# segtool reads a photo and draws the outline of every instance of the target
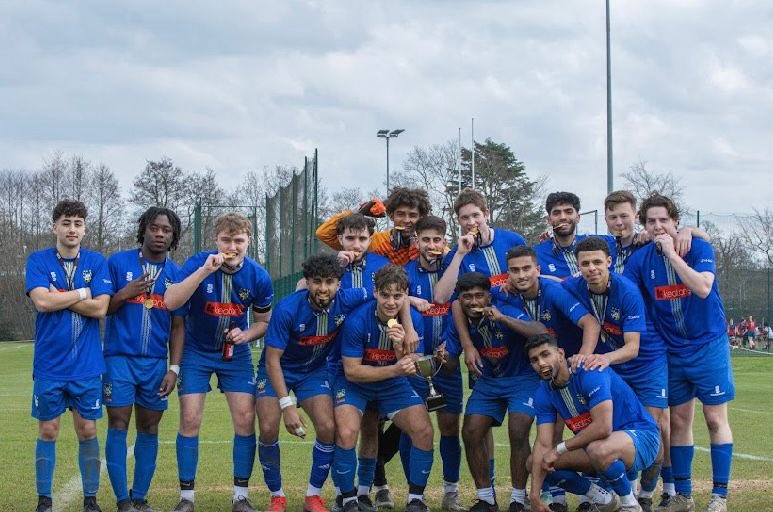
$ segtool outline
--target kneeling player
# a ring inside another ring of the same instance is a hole
[[[333,255],[313,255],[303,263],[303,273],[308,289],[298,291],[281,300],[276,307],[266,335],[266,347],[258,364],[257,376],[256,409],[260,427],[259,454],[265,479],[272,496],[270,510],[277,512],[287,509],[282,491],[278,437],[280,417],[283,413],[286,427],[293,436],[305,437],[305,425],[289,395],[290,389],[295,393],[298,403],[310,416],[317,437],[312,452],[312,468],[304,506],[306,512],[327,512],[320,494],[333,460],[334,444],[334,424],[332,400],[328,378],[327,357],[336,341],[340,326],[351,311],[370,297],[364,288],[339,289],[342,269]]]
[[[529,320],[525,311],[506,304],[501,312],[491,305],[490,281],[483,273],[474,272],[462,275],[457,284],[460,306],[473,343],[461,342],[452,321],[447,324],[446,339],[451,355],[457,355],[461,345],[467,357],[473,356],[479,363],[480,377],[477,381],[466,406],[462,432],[468,464],[476,486],[478,500],[470,510],[476,512],[498,511],[489,466],[494,454],[489,452],[488,438],[492,426],[500,426],[508,413],[508,431],[510,443],[510,465],[513,488],[509,510],[515,512],[525,510],[525,490],[527,478],[526,463],[529,452],[529,433],[533,419],[533,394],[539,382],[529,367],[523,350],[524,336],[547,332],[541,323]]]
[[[634,496],[626,474],[627,470],[638,471],[649,467],[656,458],[660,444],[658,427],[651,415],[646,411],[627,384],[611,369],[587,370],[581,365],[571,373],[563,352],[552,335],[538,335],[529,339],[525,345],[532,368],[543,379],[535,395],[535,405],[538,430],[531,461],[532,479],[530,498],[532,512],[549,512],[549,507],[540,500],[540,492],[544,479],[574,494],[587,496],[601,512],[638,512],[642,510]],[[576,436],[553,447],[554,425],[559,414]],[[577,472],[595,472],[601,474],[613,488],[620,501],[602,489]]]
[[[412,445],[410,456],[411,462],[408,503],[405,511],[418,512],[429,510],[423,500],[423,494],[431,470],[433,458],[433,429],[424,403],[412,388],[406,376],[415,375],[415,351],[404,345],[405,331],[396,318],[404,302],[408,300],[408,277],[402,268],[390,265],[379,270],[375,276],[375,300],[360,307],[347,319],[341,335],[342,364],[336,377],[335,394],[336,448],[333,477],[336,484],[342,491],[344,511],[355,511],[359,509],[354,482],[356,463],[355,446],[361,425],[362,415],[369,401],[376,406],[381,414],[389,418],[410,437]],[[419,335],[419,352],[423,335],[423,323],[420,316],[412,310],[412,321]]]

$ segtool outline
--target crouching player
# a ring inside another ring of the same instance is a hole
[[[501,312],[491,304],[490,281],[482,272],[465,273],[458,281],[457,288],[461,310],[470,333],[471,343],[460,341],[453,322],[449,320],[446,336],[450,354],[458,356],[460,346],[465,351],[466,357],[472,357],[480,363],[478,367],[481,374],[467,402],[462,431],[468,465],[477,489],[477,501],[469,511],[474,512],[498,511],[490,470],[490,461],[493,457],[487,441],[492,426],[500,426],[507,413],[510,448],[510,467],[513,490],[509,512],[525,511],[525,492],[527,477],[526,463],[529,452],[529,433],[533,419],[533,394],[539,382],[529,367],[523,350],[524,336],[547,332],[541,323],[529,320],[525,311],[506,304]]]
[[[339,289],[343,270],[334,255],[313,255],[303,263],[303,274],[308,289],[300,290],[281,300],[275,309],[265,338],[266,350],[262,353],[257,372],[256,409],[260,427],[259,456],[271,497],[270,512],[286,511],[286,501],[282,491],[278,437],[280,418],[283,414],[286,428],[293,436],[305,437],[305,424],[289,394],[290,389],[294,392],[298,403],[310,417],[317,437],[312,452],[312,467],[303,510],[310,512],[327,512],[320,494],[333,461],[334,447],[334,426],[333,406],[327,366],[327,358],[346,317],[353,309],[366,301],[370,295],[365,288]]]
[[[408,277],[403,268],[390,265],[382,268],[375,275],[375,301],[362,305],[349,316],[340,335],[342,362],[336,376],[334,390],[335,401],[336,443],[333,478],[343,495],[343,510],[348,512],[359,510],[354,481],[356,466],[355,448],[365,407],[369,402],[377,407],[380,414],[389,418],[410,437],[412,445],[410,456],[409,495],[405,510],[409,512],[428,511],[423,496],[433,461],[433,429],[424,403],[411,386],[407,377],[415,374],[416,351],[422,351],[423,323],[419,314],[412,310],[412,322],[419,336],[418,347],[405,344],[405,329],[395,318],[408,298]]]
[[[530,499],[532,512],[549,512],[549,506],[539,498],[544,479],[574,494],[587,496],[601,512],[641,512],[641,508],[633,494],[626,472],[646,469],[654,462],[660,447],[660,435],[654,419],[643,407],[629,386],[611,369],[587,370],[581,365],[571,373],[563,352],[552,335],[544,334],[529,338],[525,347],[532,367],[542,380],[536,392],[534,401],[538,430],[530,465],[532,473]],[[553,437],[556,419],[560,415],[575,436],[554,446]],[[601,474],[616,492],[615,498],[578,472],[593,472]]]

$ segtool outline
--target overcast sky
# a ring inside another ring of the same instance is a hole
[[[374,135],[380,128],[403,128],[407,131],[391,144],[392,169],[398,168],[409,148],[455,139],[461,126],[464,145],[470,145],[470,118],[475,116],[475,136],[508,143],[532,176],[549,175],[549,190],[570,189],[581,195],[584,209],[598,207],[606,192],[605,20],[604,1],[375,1],[71,2],[26,0],[0,3],[0,168],[36,169],[57,149],[112,166],[127,187],[148,160],[167,155],[186,170],[214,169],[228,188],[244,171],[280,165],[301,165],[304,156],[319,147],[321,173],[329,187],[360,185],[364,191],[378,187],[385,176],[385,142]],[[613,132],[616,175],[641,159],[652,169],[682,175],[690,205],[708,212],[743,212],[773,203],[773,4],[769,1],[628,0],[612,3]]]

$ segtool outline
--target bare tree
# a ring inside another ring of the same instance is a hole
[[[118,181],[114,173],[107,165],[100,163],[90,174],[89,196],[88,198],[90,215],[89,234],[92,249],[102,252],[112,252],[119,249],[119,241],[125,226],[124,217],[125,208]]]
[[[38,184],[42,187],[47,210],[52,211],[54,207],[67,193],[65,179],[67,169],[67,165],[61,152],[55,152],[50,158],[44,161],[44,165],[39,174],[40,179]]]
[[[82,155],[73,155],[70,159],[65,175],[66,192],[66,196],[71,199],[85,202],[87,196],[88,182],[91,176],[90,169],[91,165]]]
[[[773,212],[766,207],[763,210],[753,209],[754,213],[751,217],[740,218],[739,222],[741,229],[743,238],[749,248],[765,257],[768,266],[773,266]]]
[[[680,206],[684,198],[684,187],[680,178],[675,176],[671,171],[660,173],[648,170],[646,161],[640,161],[630,166],[628,171],[620,175],[625,181],[625,188],[631,191],[637,198],[640,201],[656,192],[669,197]],[[681,206],[682,210],[686,212],[686,207]]]

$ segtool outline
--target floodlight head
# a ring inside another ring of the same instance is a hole
[[[405,131],[404,129],[395,129],[397,130],[392,130],[390,134],[388,135],[391,137],[396,137],[401,133]]]
[[[377,135],[377,137],[388,137],[389,131],[390,130],[384,129],[380,130],[378,130]]]

